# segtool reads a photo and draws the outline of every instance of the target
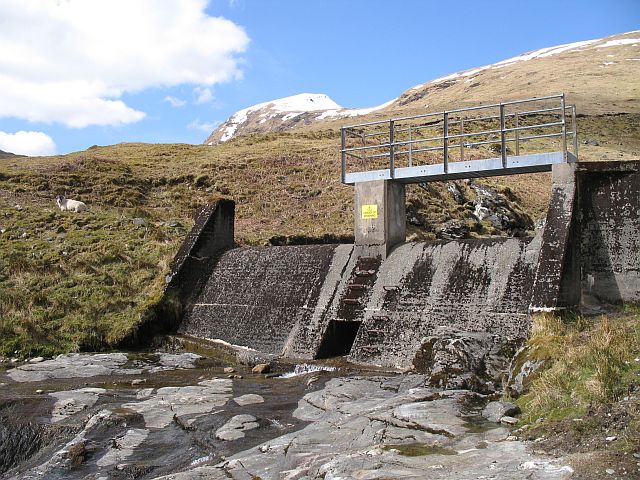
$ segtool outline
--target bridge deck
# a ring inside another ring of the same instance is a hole
[[[344,184],[379,180],[394,180],[401,183],[421,183],[433,181],[444,181],[468,178],[474,178],[542,172],[549,172],[554,164],[578,161],[572,153],[568,152],[566,161],[562,152],[551,152],[549,153],[533,154],[517,156],[507,156],[505,168],[501,157],[487,159],[456,162],[449,162],[445,173],[444,164],[440,164],[395,168],[393,178],[390,169],[386,169],[349,173],[345,175]]]

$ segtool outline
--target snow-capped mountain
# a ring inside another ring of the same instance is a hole
[[[365,115],[375,112],[398,116],[463,107],[473,105],[566,92],[569,102],[577,105],[579,113],[599,114],[614,113],[640,113],[640,30],[606,37],[543,48],[487,65],[449,74],[412,87],[393,100],[377,107],[356,109],[343,108],[325,94],[302,94],[259,104],[237,112],[212,132],[204,143],[211,145],[221,143],[241,134],[282,131],[297,127],[340,118]]]
[[[318,94],[304,93],[259,104],[246,108],[237,112],[226,121],[215,129],[205,142],[205,144],[212,145],[224,142],[239,134],[270,131],[282,131],[296,126],[330,118],[340,118],[367,114],[390,105],[395,99],[377,107],[358,109],[347,109],[340,106],[325,94]]]

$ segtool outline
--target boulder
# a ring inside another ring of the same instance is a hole
[[[269,373],[270,371],[270,365],[267,363],[262,363],[255,365],[252,370],[252,373],[257,374],[262,374]]]
[[[508,402],[500,401],[494,401],[487,404],[485,408],[482,412],[482,416],[491,422],[500,423],[503,417],[509,417],[520,413],[520,408],[516,405],[512,403]]]

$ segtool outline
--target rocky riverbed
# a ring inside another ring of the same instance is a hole
[[[490,398],[467,390],[442,390],[426,386],[426,376],[374,371],[360,371],[346,367],[326,371],[298,366],[296,375],[278,376],[294,369],[294,365],[276,367],[276,373],[254,375],[249,367],[229,364],[229,359],[206,357],[191,353],[110,353],[65,355],[52,359],[2,367],[0,374],[0,478],[95,479],[207,478],[218,479],[393,479],[397,478],[470,479],[562,479],[571,477],[573,469],[561,459],[532,453],[532,444],[518,440],[498,406],[492,410],[495,420],[503,419],[504,424],[488,421],[481,414]]]

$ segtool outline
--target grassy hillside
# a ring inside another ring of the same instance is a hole
[[[196,208],[221,195],[237,201],[236,241],[246,244],[267,244],[274,235],[320,237],[326,234],[351,235],[353,218],[352,188],[339,183],[339,133],[337,129],[243,136],[219,146],[124,144],[90,149],[63,156],[36,158],[8,158],[0,161],[0,354],[26,356],[81,349],[96,349],[114,345],[133,329],[147,306],[158,300],[170,261],[192,223]],[[581,139],[589,140],[580,153],[583,159],[631,159],[640,157],[640,117],[636,115],[580,118]],[[411,225],[410,238],[432,238],[439,225],[453,218],[468,219],[469,209],[456,203],[444,184],[436,184],[427,192],[413,185],[408,192],[409,210],[420,217],[420,225]],[[490,179],[484,182],[510,194],[517,206],[537,219],[544,214],[550,185],[549,174]],[[84,215],[58,211],[54,199],[58,193],[86,202],[92,210]]]

